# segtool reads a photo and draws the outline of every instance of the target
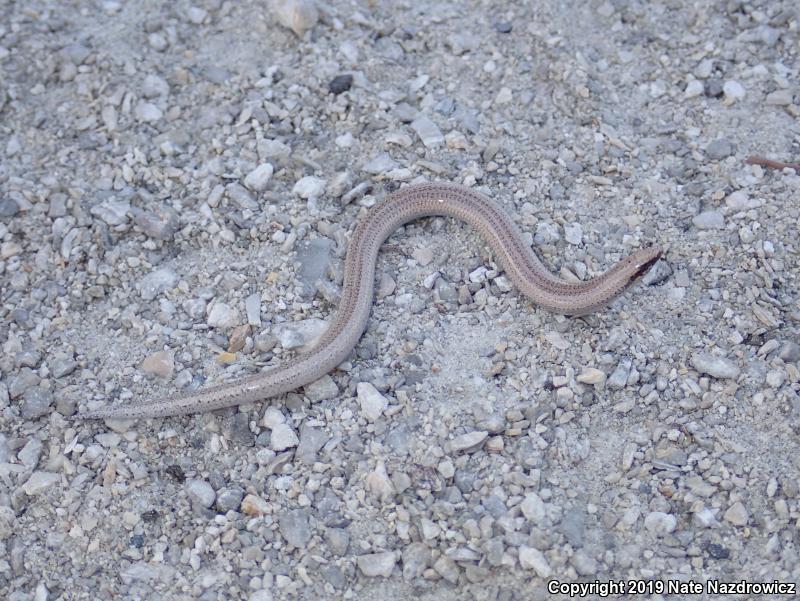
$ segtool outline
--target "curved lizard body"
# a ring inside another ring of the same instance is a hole
[[[328,329],[312,350],[264,372],[239,380],[160,399],[83,412],[76,416],[81,419],[163,417],[215,410],[269,398],[295,389],[318,379],[345,360],[365,330],[372,304],[376,260],[381,245],[400,225],[425,216],[443,215],[463,220],[476,228],[487,241],[497,262],[520,291],[535,303],[551,311],[568,315],[583,315],[602,307],[619,294],[660,257],[661,252],[657,245],[641,249],[626,257],[600,276],[582,283],[567,283],[550,273],[523,241],[519,230],[505,211],[483,194],[456,184],[430,183],[409,186],[391,194],[374,206],[356,227],[348,244],[341,300],[337,311]]]

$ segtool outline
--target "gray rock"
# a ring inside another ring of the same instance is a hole
[[[291,547],[303,549],[311,538],[312,532],[309,523],[309,515],[306,509],[299,508],[284,513],[280,516],[278,521],[280,533]]]
[[[458,299],[459,293],[456,287],[452,283],[438,277],[434,285],[434,290],[437,298],[443,302],[456,302]]]
[[[0,431],[0,464],[7,463],[9,462],[10,455],[10,451],[8,437]]]
[[[785,341],[778,352],[778,356],[785,362],[794,362],[800,360],[800,345],[793,341]]]
[[[716,160],[720,160],[732,155],[734,151],[732,143],[727,138],[723,138],[712,141],[706,148],[706,153],[709,159]]]
[[[556,225],[545,221],[537,223],[536,232],[534,235],[534,241],[538,244],[544,245],[547,244],[553,244],[562,238]]]
[[[34,472],[22,486],[23,491],[29,496],[34,496],[43,493],[60,481],[60,475],[56,473],[41,471]]]
[[[745,190],[736,190],[727,196],[725,200],[726,207],[732,211],[742,211],[757,208],[763,205],[763,200],[749,196]]]
[[[257,211],[261,208],[259,204],[253,197],[253,196],[249,190],[243,186],[237,183],[229,183],[225,189],[227,195],[236,205],[242,209],[253,211]],[[261,180],[256,180],[255,186],[259,184]]]
[[[299,443],[299,439],[291,426],[285,423],[276,424],[271,433],[270,442],[270,447],[273,451],[280,452],[290,448],[296,447]]]
[[[141,122],[148,123],[152,123],[158,121],[163,117],[163,113],[155,104],[147,102],[141,101],[136,105],[135,112],[136,119]]]
[[[0,382],[0,410],[4,409],[9,406],[10,395],[9,394],[8,388],[5,382]],[[0,442],[2,439],[0,437]],[[2,449],[1,445],[0,449]]]
[[[766,97],[765,102],[767,105],[784,106],[792,105],[793,97],[791,90],[787,89],[780,89],[770,93]]]
[[[0,541],[4,541],[10,538],[15,531],[16,516],[14,510],[10,507],[4,506],[0,506]]]
[[[780,370],[770,370],[767,374],[766,378],[766,382],[770,387],[776,389],[781,387],[785,381],[786,377],[785,371]]]
[[[272,406],[268,406],[265,410],[264,414],[261,420],[261,425],[268,428],[273,429],[278,425],[286,423],[286,418],[278,407]]]
[[[391,483],[395,491],[395,493],[400,494],[406,490],[411,486],[412,482],[410,476],[403,472],[397,471],[393,471],[391,478]]]
[[[499,519],[507,514],[508,510],[503,500],[497,494],[492,494],[482,500],[482,504],[487,512],[496,519]]]
[[[380,418],[385,410],[388,406],[389,402],[372,384],[365,382],[360,382],[357,386],[358,401],[361,408],[361,413],[369,421],[373,422]]]
[[[234,511],[238,511],[243,500],[244,496],[244,490],[238,487],[220,489],[216,497],[216,508],[221,512]]]
[[[704,505],[696,509],[693,514],[693,524],[703,528],[711,528],[717,526],[719,523],[716,518],[715,514],[713,510]]]
[[[23,400],[21,408],[22,417],[26,419],[35,419],[48,413],[54,402],[53,392],[43,389],[37,386],[27,389],[23,394]]]
[[[577,246],[581,245],[582,241],[583,233],[581,224],[577,223],[569,223],[564,225],[565,236],[565,240],[569,243]]]
[[[362,166],[362,170],[367,173],[374,175],[381,174],[390,171],[398,166],[396,162],[390,157],[388,153],[382,153],[372,159]]]
[[[268,332],[264,331],[255,336],[254,343],[257,350],[262,353],[266,353],[272,350],[277,345],[278,341],[277,337],[273,336]]]
[[[585,511],[579,507],[572,507],[564,512],[559,528],[560,532],[564,535],[568,543],[574,548],[581,548],[584,543],[585,517]]]
[[[139,285],[140,293],[144,300],[152,300],[162,293],[174,287],[178,279],[176,272],[171,267],[161,267],[151,272],[142,278]]]
[[[350,539],[349,531],[345,528],[335,528],[331,527],[326,529],[325,536],[326,543],[333,554],[340,557],[346,555]]]
[[[64,353],[57,353],[53,360],[49,362],[50,369],[50,373],[55,379],[62,378],[71,374],[79,364],[71,356]]]
[[[326,444],[330,438],[329,434],[324,430],[304,423],[301,427],[299,441],[295,456],[296,460],[309,465],[313,465],[318,459],[317,452]]]
[[[607,376],[603,371],[596,368],[588,367],[584,367],[581,372],[576,378],[576,381],[585,384],[590,384],[597,387],[601,387],[606,382]],[[627,381],[627,374],[626,379]]]
[[[526,519],[536,524],[541,524],[546,518],[546,507],[544,501],[535,493],[528,493],[520,505],[521,510]]]
[[[632,360],[626,356],[620,359],[618,364],[607,380],[607,384],[610,388],[617,389],[623,389],[626,385],[632,366]]]
[[[724,81],[723,88],[723,92],[727,101],[731,102],[735,102],[744,98],[746,94],[746,90],[738,81],[732,80]]]
[[[502,433],[506,427],[506,421],[504,417],[498,413],[493,413],[478,421],[476,425],[481,430],[485,430],[490,434],[494,435]]]
[[[397,559],[395,552],[391,551],[361,555],[357,557],[357,563],[358,567],[363,574],[368,577],[376,577],[381,576],[386,578],[390,577],[394,569]]]
[[[457,564],[449,557],[442,555],[436,561],[433,566],[433,569],[443,578],[453,584],[458,583],[459,573],[459,569]]]
[[[690,363],[698,371],[720,379],[736,379],[740,373],[740,369],[737,364],[729,359],[712,355],[708,353],[696,353],[691,356]]]
[[[324,277],[331,263],[331,254],[333,243],[329,238],[321,237],[309,240],[305,240],[297,246],[297,259],[300,264],[300,269],[299,278],[304,287],[304,295],[308,297],[312,296],[315,290],[315,285],[317,281]]]
[[[213,504],[216,498],[216,494],[212,486],[207,481],[198,479],[188,479],[185,484],[185,489],[191,501],[201,507],[210,508]]]
[[[226,330],[232,328],[241,323],[241,318],[239,311],[222,302],[217,302],[210,309],[206,322],[211,327]]]
[[[245,307],[247,318],[247,323],[252,326],[259,327],[261,326],[261,301],[260,296],[257,292],[248,296],[245,300]]]
[[[41,361],[42,357],[41,353],[37,350],[32,348],[24,349],[16,355],[16,360],[20,366],[23,366],[31,368],[36,368]]]
[[[724,215],[719,210],[707,210],[693,217],[692,222],[697,229],[724,229],[725,225]]]
[[[189,22],[195,25],[199,25],[203,23],[208,16],[208,12],[204,9],[200,7],[196,6],[189,6],[186,11],[185,16]]]
[[[700,476],[691,476],[685,479],[686,486],[690,489],[693,494],[699,497],[708,498],[717,492],[717,487],[707,482]]]
[[[444,143],[444,136],[441,131],[435,123],[425,115],[421,114],[412,121],[411,126],[417,134],[426,148],[436,148],[440,146]]]
[[[405,102],[401,102],[394,108],[393,114],[401,123],[411,123],[419,114],[418,110]]]
[[[77,73],[77,67],[70,62],[65,62],[61,66],[59,73],[59,80],[62,82],[68,82],[73,81]]]
[[[762,25],[749,30],[746,38],[748,42],[756,42],[771,47],[775,46],[779,40],[783,32],[778,28],[767,25]]]
[[[174,355],[173,351],[163,350],[154,353],[146,357],[140,365],[140,370],[144,373],[154,375],[161,378],[168,379],[173,376],[175,367],[174,359]]]
[[[150,73],[146,76],[141,89],[142,96],[146,98],[152,98],[161,96],[165,96],[169,94],[169,85],[166,80],[155,74]]]
[[[449,97],[444,97],[436,104],[435,108],[436,112],[447,116],[451,115],[454,111],[456,107],[456,103],[454,99]]]
[[[320,295],[323,298],[332,306],[338,306],[341,301],[341,288],[329,280],[319,279],[315,284],[315,289]]]
[[[462,452],[472,452],[481,446],[488,437],[488,432],[484,430],[482,431],[474,431],[458,436],[449,442],[450,451],[455,453]]]
[[[287,350],[300,349],[304,347],[310,347],[327,329],[327,322],[314,318],[277,325],[274,333],[277,337],[283,348]]]
[[[325,191],[327,183],[324,179],[313,176],[306,176],[298,180],[293,187],[292,192],[296,195],[305,199],[321,197]]]
[[[433,261],[434,257],[434,253],[429,247],[425,247],[415,249],[412,253],[412,257],[416,260],[419,265],[424,267],[428,265]]]
[[[13,198],[8,197],[0,198],[0,218],[6,221],[15,216],[19,211],[19,207],[17,203]]]
[[[334,564],[330,564],[323,567],[321,571],[322,576],[326,583],[327,583],[335,589],[343,589],[347,583],[347,579],[344,573],[340,567]]]
[[[519,549],[519,558],[520,566],[524,569],[531,569],[535,571],[540,578],[549,578],[552,572],[548,562],[542,552],[535,548],[523,544]]]
[[[693,98],[699,96],[703,94],[705,89],[703,82],[695,79],[691,79],[693,80],[689,81],[684,91],[684,97],[688,99],[689,98]]]
[[[423,543],[419,542],[413,542],[404,548],[402,552],[403,578],[407,581],[413,580],[420,577],[431,561],[431,551],[429,547]]]
[[[36,468],[40,458],[43,446],[42,442],[35,438],[31,438],[17,454],[17,456],[21,463],[31,470]]]
[[[497,567],[502,565],[505,552],[503,541],[501,537],[496,537],[486,541],[485,548],[486,558],[490,565]]]
[[[108,199],[97,205],[90,208],[90,213],[103,221],[109,225],[114,226],[125,224],[128,220],[128,214],[131,210],[131,206],[129,200],[117,199]]]
[[[291,148],[282,141],[274,139],[263,139],[258,142],[258,153],[262,160],[276,160],[281,161],[287,159],[291,154]]]
[[[142,210],[136,207],[131,207],[131,212],[133,215],[134,223],[149,237],[161,240],[169,240],[173,238],[179,224],[179,219],[177,213],[168,207],[160,207],[156,210],[152,211],[148,210]]]
[[[120,578],[122,582],[129,585],[132,582],[150,582],[157,581],[161,572],[161,566],[153,565],[143,561],[137,561],[129,565],[124,569],[120,571]]]
[[[642,283],[648,286],[654,285],[666,280],[673,272],[672,268],[666,261],[659,259],[641,278]]]
[[[304,386],[304,393],[310,402],[314,403],[334,398],[338,395],[339,391],[338,387],[331,376],[327,374],[317,380]]]
[[[350,191],[356,190],[355,194],[363,194],[367,187],[366,182],[363,182],[353,189],[353,177],[351,171],[342,171],[338,173],[328,182],[326,192],[333,198],[340,198]],[[345,205],[355,199],[352,195],[348,195],[346,198],[342,198],[342,205]]]
[[[250,428],[249,422],[250,418],[248,414],[240,412],[234,415],[226,432],[226,436],[235,443],[245,446],[254,446],[254,435]]]
[[[482,566],[471,564],[467,564],[465,567],[465,576],[470,583],[479,583],[484,581],[491,573],[489,569]]]
[[[72,63],[77,66],[82,64],[87,59],[91,53],[90,49],[81,43],[75,42],[64,47],[59,51],[59,55],[64,59]]]
[[[749,518],[749,513],[742,502],[736,502],[724,513],[723,518],[728,522],[736,526],[743,526],[747,525]]]
[[[293,31],[298,38],[302,37],[306,31],[312,28],[317,22],[319,18],[319,11],[315,3],[308,1],[299,0],[275,2],[271,6],[271,11],[276,21],[281,25]]]
[[[465,107],[459,104],[453,116],[457,121],[461,127],[470,133],[477,134],[480,130],[480,114],[478,110]]]
[[[244,186],[252,191],[259,192],[265,190],[273,176],[274,169],[271,163],[263,163],[248,173],[244,180]]]
[[[570,562],[580,576],[587,577],[594,576],[597,572],[597,561],[583,550],[579,550],[570,558]]]
[[[458,31],[447,36],[445,43],[451,50],[454,55],[461,55],[467,52],[474,50],[480,46],[481,41],[481,37],[467,31]]]
[[[675,529],[677,525],[677,520],[674,515],[658,511],[652,511],[644,518],[644,525],[647,530],[656,535],[661,536],[672,533]]]
[[[195,320],[199,319],[205,316],[207,304],[205,300],[199,298],[186,300],[182,305],[183,309],[189,317]]]

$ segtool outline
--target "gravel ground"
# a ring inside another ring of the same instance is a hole
[[[544,599],[550,579],[568,583],[618,580],[795,582],[800,581],[800,330],[797,172],[744,164],[750,154],[790,162],[800,159],[800,12],[791,0],[540,2],[335,2],[305,13],[257,2],[0,1],[0,572],[0,597],[14,601],[54,599]],[[404,182],[450,180],[483,190],[509,209],[549,268],[567,278],[590,278],[639,246],[655,241],[669,249],[643,282],[600,313],[574,320],[541,311],[512,289],[474,230],[447,219],[427,219],[399,230],[379,259],[378,296],[367,331],[349,361],[321,381],[279,399],[204,415],[136,422],[76,422],[68,418],[79,410],[223,382],[280,362],[316,336],[336,305],[348,230],[368,207]]]

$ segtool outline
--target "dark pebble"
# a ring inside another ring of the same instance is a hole
[[[494,26],[496,31],[500,33],[506,34],[512,32],[512,23],[503,21],[505,22],[497,22]]]
[[[159,514],[156,510],[149,510],[142,513],[141,516],[142,520],[147,523],[151,523],[155,522],[158,518]]]
[[[710,543],[705,546],[708,555],[714,559],[728,559],[730,556],[730,551],[726,548],[721,545],[714,543]]]
[[[329,91],[332,93],[337,95],[349,90],[352,86],[353,78],[352,74],[344,74],[338,75],[329,83]]]
[[[229,424],[231,426],[226,433],[229,439],[239,444],[246,446],[254,446],[254,434],[250,431],[249,424],[249,415],[245,413],[237,413]]]
[[[172,464],[166,468],[166,472],[176,480],[177,482],[182,483],[187,479],[183,470],[180,466],[176,464]]]
[[[711,79],[707,81],[705,88],[705,92],[706,96],[716,98],[722,96],[723,92],[723,84],[722,80],[718,79]]]
[[[7,197],[0,199],[0,218],[8,218],[12,217],[18,213],[19,208],[15,200]]]

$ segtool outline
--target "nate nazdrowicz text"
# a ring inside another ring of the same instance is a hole
[[[567,595],[571,597],[584,597],[592,595],[602,598],[629,595],[677,594],[753,595],[796,595],[796,583],[775,580],[770,582],[752,582],[744,580],[733,582],[724,582],[717,580],[710,580],[702,582],[691,580],[656,580],[632,579],[630,580],[616,580],[584,582],[563,582],[556,580],[549,581],[547,587],[549,593]]]

